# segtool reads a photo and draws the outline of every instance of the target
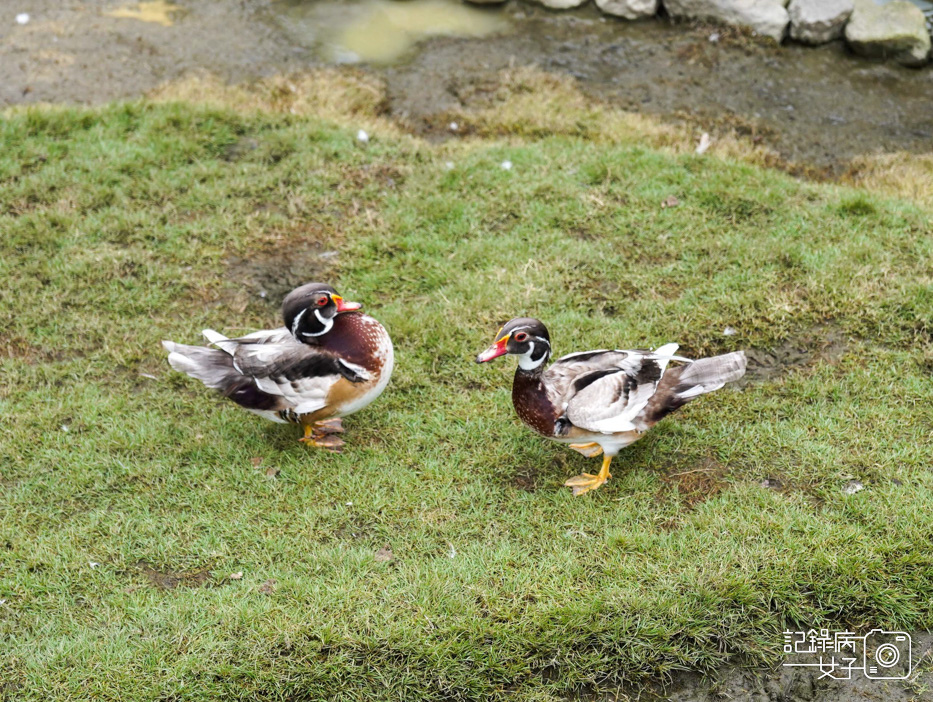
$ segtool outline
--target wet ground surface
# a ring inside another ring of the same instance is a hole
[[[415,130],[428,130],[432,116],[464,105],[466,95],[501,68],[530,64],[576,77],[587,92],[625,108],[658,115],[665,120],[692,123],[709,130],[733,128],[773,147],[786,160],[838,173],[854,155],[901,150],[928,153],[933,147],[933,68],[914,70],[891,64],[872,62],[849,55],[841,42],[817,50],[791,44],[778,48],[723,29],[669,24],[665,19],[633,23],[604,18],[593,8],[557,14],[514,1],[497,10],[509,29],[486,37],[436,37],[426,39],[398,65],[363,65],[387,80],[391,112]],[[310,31],[306,13],[320,13],[319,3],[230,0],[189,0],[175,9],[163,2],[142,7],[160,9],[168,23],[135,19],[140,7],[107,0],[20,0],[0,24],[0,106],[45,102],[93,103],[138,96],[162,83],[196,71],[209,71],[236,83],[276,73],[299,71],[328,63],[320,45],[321,31]],[[30,21],[22,26],[12,20],[16,12],[29,12]]]

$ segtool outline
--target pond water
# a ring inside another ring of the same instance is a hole
[[[425,38],[438,36],[481,37],[507,30],[510,25],[507,15],[497,8],[481,8],[453,0],[330,0],[324,2],[302,2],[298,0],[285,0],[277,8],[282,24],[298,43],[313,48],[323,60],[339,63],[365,63],[386,64],[410,57],[417,43]]]

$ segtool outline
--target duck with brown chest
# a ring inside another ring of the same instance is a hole
[[[341,418],[367,406],[381,394],[390,379],[394,363],[394,352],[390,336],[377,320],[358,311],[362,305],[345,301],[331,286],[321,283],[311,283],[293,290],[283,301],[284,327],[256,332],[232,340],[210,329],[201,332],[216,349],[164,342],[172,367],[200,380],[248,410],[273,421],[301,424],[304,429],[303,441],[328,450],[340,450],[344,442],[334,435],[343,432]]]
[[[697,396],[711,392],[745,375],[745,355],[740,351],[696,361],[676,356],[677,344],[667,344],[655,350],[603,350],[575,353],[560,358],[545,369],[551,354],[550,336],[544,324],[534,318],[514,318],[500,329],[492,346],[477,356],[479,364],[509,353],[518,357],[518,365],[513,382],[513,405],[522,421],[541,435],[568,445],[587,457],[604,456],[601,471],[595,475],[584,473],[565,482],[576,496],[597,488],[608,480],[611,460],[624,447],[636,441],[661,419]],[[685,364],[668,369],[671,360]]]

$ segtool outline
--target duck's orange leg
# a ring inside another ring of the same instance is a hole
[[[572,488],[574,496],[578,496],[590,491],[596,489],[605,483],[612,476],[609,472],[609,467],[613,456],[604,455],[603,460],[602,467],[599,474],[595,475],[584,473],[567,480],[564,485]]]
[[[591,443],[575,444],[569,444],[569,448],[570,448],[587,457],[595,457],[600,455],[604,452],[602,448],[597,442],[589,442]]]

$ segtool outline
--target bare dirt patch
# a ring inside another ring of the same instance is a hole
[[[819,361],[834,363],[840,359],[849,347],[849,341],[840,330],[830,325],[818,325],[789,338],[773,349],[751,349],[745,352],[748,362],[746,375],[739,383],[744,384],[769,381],[785,375],[791,371],[808,367]]]
[[[135,566],[153,587],[164,590],[170,590],[179,587],[206,587],[214,584],[212,572],[207,568],[184,571],[160,570],[147,561],[139,561]]]
[[[334,275],[333,270],[338,258],[338,252],[313,239],[296,238],[284,240],[275,246],[269,246],[246,257],[232,257],[227,260],[229,276],[236,281],[240,290],[244,290],[253,300],[257,296],[273,305],[278,305],[292,289],[309,282],[326,282]]]
[[[692,509],[701,503],[719,494],[728,484],[724,478],[728,473],[728,469],[709,456],[701,461],[694,468],[665,475],[662,479],[664,483],[675,488],[679,494],[686,510]]]
[[[511,480],[511,485],[516,488],[523,491],[533,493],[538,489],[539,479],[538,471],[534,467],[528,466],[522,466],[517,469]]]

